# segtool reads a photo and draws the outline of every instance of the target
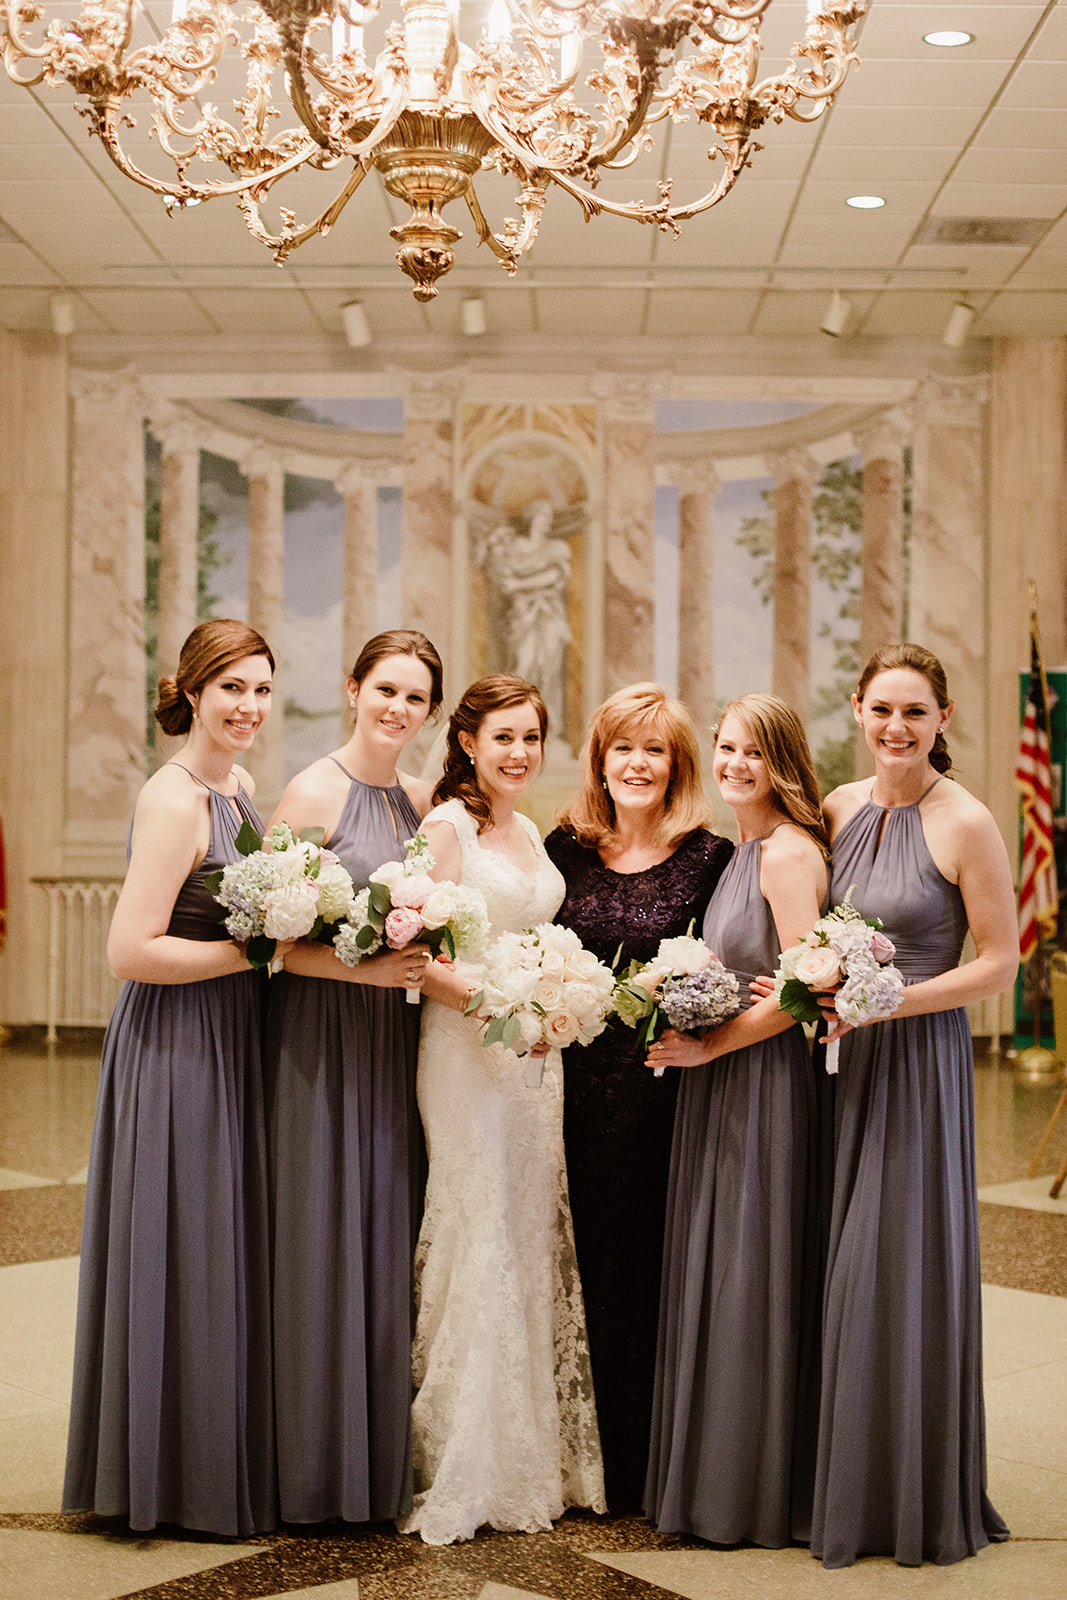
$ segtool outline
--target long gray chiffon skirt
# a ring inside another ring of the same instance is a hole
[[[162,1522],[237,1538],[272,1528],[275,1518],[265,1134],[261,1083],[262,975],[247,972],[182,985],[125,984],[106,1036],[87,1189],[64,1509],[127,1517],[132,1528],[148,1531]]]

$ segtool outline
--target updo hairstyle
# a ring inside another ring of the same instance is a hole
[[[486,717],[493,712],[530,703],[538,719],[542,748],[548,733],[548,712],[540,691],[530,682],[516,675],[495,674],[482,677],[470,685],[452,713],[448,727],[444,771],[432,795],[434,806],[452,798],[458,798],[476,822],[478,834],[492,825],[492,812],[489,799],[478,785],[473,762],[460,743],[460,733],[475,739]]]
[[[913,643],[903,642],[883,647],[874,653],[863,668],[856,690],[856,696],[861,705],[871,680],[881,672],[902,669],[915,670],[926,679],[939,707],[943,712],[951,707],[944,669],[939,659],[925,647]],[[930,765],[939,773],[948,774],[952,768],[952,762],[943,731],[939,728],[929,758]]]
[[[730,701],[723,707],[713,731],[716,742],[725,716],[733,715],[744,725],[760,752],[778,804],[790,820],[811,836],[826,860],[830,860],[830,841],[822,814],[820,792],[803,724],[795,710],[775,695],[753,691]]]
[[[698,737],[691,715],[681,702],[668,696],[659,683],[643,682],[623,688],[608,698],[592,716],[581,755],[581,786],[573,801],[557,815],[557,824],[575,836],[582,845],[599,848],[616,836],[615,808],[604,782],[605,755],[618,738],[651,734],[662,739],[671,757],[671,772],[659,834],[659,843],[671,850],[698,828],[710,828],[714,817],[703,788]]]
[[[263,656],[269,661],[272,672],[276,669],[274,657],[263,636],[244,622],[234,619],[208,619],[194,628],[182,646],[177,673],[159,678],[155,718],[165,733],[174,736],[186,735],[192,726],[193,709],[188,696],[198,694],[210,680],[240,660],[250,656]]]
[[[364,644],[348,677],[359,688],[368,675],[380,661],[393,656],[408,656],[418,659],[428,669],[431,678],[430,711],[431,717],[439,710],[443,697],[443,665],[439,652],[427,636],[417,630],[393,629],[377,633]]]

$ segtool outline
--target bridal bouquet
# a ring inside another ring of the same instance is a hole
[[[244,822],[237,836],[236,847],[242,859],[206,876],[204,882],[227,913],[223,922],[232,939],[247,944],[247,957],[252,968],[273,967],[277,941],[328,938],[332,926],[345,918],[353,902],[354,888],[351,877],[332,852],[322,847],[323,828],[308,828],[296,836],[285,822],[276,824],[262,840],[251,824]]]
[[[416,941],[428,947],[435,956],[443,952],[451,959],[476,956],[484,948],[489,926],[485,902],[476,891],[448,880],[435,881],[428,875],[435,861],[422,831],[404,843],[407,855],[404,861],[388,861],[371,873],[368,886],[356,895],[334,935],[334,952],[344,965],[352,966],[383,948],[401,949]],[[408,1002],[418,1004],[421,995],[417,989],[408,989]]]
[[[649,963],[632,962],[614,988],[615,1010],[623,1024],[638,1029],[638,1046],[647,1051],[668,1025],[682,1033],[700,1034],[720,1024],[740,1009],[739,984],[735,975],[725,968],[703,940],[689,934],[662,940],[654,957]],[[655,1068],[657,1078],[663,1075],[663,1068]]]
[[[523,1057],[538,1043],[561,1048],[574,1043],[586,1044],[602,1032],[612,1007],[613,979],[611,971],[583,946],[573,930],[551,923],[544,923],[521,933],[503,933],[491,948],[484,967],[482,990],[469,1001],[468,1015],[479,1011],[490,1015],[481,1040],[484,1045],[499,1043]],[[541,1062],[529,1067],[526,1081],[534,1088],[541,1082]]]
[[[775,976],[775,995],[781,1009],[803,1022],[817,1022],[824,1014],[816,995],[835,991],[836,1015],[854,1026],[888,1017],[895,1011],[904,985],[902,974],[891,962],[895,949],[877,918],[863,918],[851,902],[853,884],[841,904],[818,922],[797,944],[782,952]],[[838,1072],[838,1040],[827,1046],[826,1072]]]

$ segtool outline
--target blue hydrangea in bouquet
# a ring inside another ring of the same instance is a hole
[[[740,991],[737,977],[728,970],[703,940],[688,934],[662,940],[654,957],[647,963],[632,961],[617,982],[613,996],[615,1013],[624,1024],[637,1030],[639,1048],[647,1052],[667,1027],[692,1035],[700,1035],[736,1014],[740,1008]],[[663,1068],[655,1068],[657,1078],[663,1075]]]

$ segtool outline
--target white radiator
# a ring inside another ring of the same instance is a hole
[[[119,992],[121,982],[110,972],[105,951],[110,923],[122,879],[60,878],[39,877],[32,880],[44,890],[48,900],[47,1041],[55,1042],[58,1026],[101,1026],[107,1023]]]

